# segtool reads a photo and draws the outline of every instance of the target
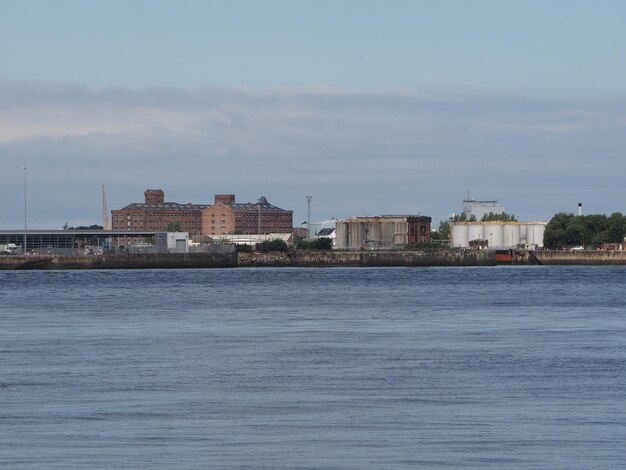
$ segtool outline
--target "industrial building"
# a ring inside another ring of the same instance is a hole
[[[165,202],[164,192],[160,189],[147,189],[144,193],[145,203],[132,203],[119,210],[112,210],[112,230],[165,231],[169,223],[180,223],[182,230],[193,235],[202,233],[202,211],[211,206],[207,204],[181,204],[173,202]]]
[[[215,203],[205,208],[202,212],[202,234],[209,236],[220,236],[236,234],[255,234],[286,233],[291,234],[293,230],[293,211],[281,209],[269,203],[265,197],[260,197],[256,203],[236,203],[234,194],[220,194],[215,196]]]
[[[424,216],[378,216],[374,217],[358,217],[350,219],[336,221],[335,249],[352,250],[367,249],[376,250],[401,248],[408,244],[423,243],[430,242],[431,218]]]
[[[87,246],[118,250],[144,243],[148,240],[155,238],[157,232],[153,231],[102,230],[96,229],[86,229],[84,230],[29,230],[26,235],[27,240],[27,251],[31,253],[42,254],[72,255]],[[19,254],[22,254],[25,234],[23,230],[6,230],[0,232],[0,245],[9,243],[17,245]]]
[[[496,200],[477,200],[468,198],[463,200],[463,213],[468,221],[473,215],[479,222],[484,216],[489,214],[490,212],[496,214],[505,212],[504,206]]]
[[[532,222],[498,221],[494,222],[451,222],[451,248],[467,248],[471,246],[482,247],[493,249],[508,249],[522,247],[530,249],[543,248],[543,237],[547,222]]]
[[[309,224],[304,224],[308,229],[308,233],[310,237],[317,237],[321,231],[328,229],[336,229],[336,219],[329,219],[322,221],[316,222],[312,222]],[[324,236],[323,234],[319,236]]]

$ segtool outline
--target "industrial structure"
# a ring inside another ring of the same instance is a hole
[[[495,214],[505,212],[504,206],[496,200],[477,200],[468,198],[463,200],[463,207],[462,211],[466,218],[466,220],[470,220],[473,215],[479,222],[483,217],[491,212]]]
[[[46,254],[70,254],[86,246],[109,248],[127,247],[143,243],[147,240],[155,239],[156,231],[136,231],[116,230],[106,231],[98,229],[72,230],[29,230],[27,237],[27,249],[29,253]],[[18,248],[18,254],[24,254],[24,230],[5,230],[0,232],[0,244],[15,244]]]
[[[358,217],[350,219],[336,221],[335,248],[347,250],[372,249],[396,249],[410,244],[430,242],[431,218],[424,216],[378,216],[374,217]]]
[[[328,235],[327,229],[336,229],[336,219],[330,219],[322,221],[313,222],[308,225],[309,231],[310,229],[310,234],[311,238],[327,237]],[[325,235],[321,233],[324,231]]]
[[[105,185],[102,185],[102,215],[103,219],[102,224],[104,230],[111,230],[111,225],[108,211],[107,206],[107,201],[106,194]]]
[[[236,234],[271,234],[286,233],[291,234],[293,229],[293,211],[282,209],[269,203],[265,197],[260,197],[256,203],[236,203],[234,194],[217,194],[215,198],[215,203],[203,209],[201,219],[202,235],[215,236],[220,236]]]
[[[542,248],[546,222],[536,222],[497,221],[493,222],[451,222],[451,248],[483,247],[493,249],[516,248],[520,247],[529,249]]]
[[[207,204],[181,204],[173,202],[165,202],[164,192],[160,189],[147,189],[144,193],[145,203],[132,203],[119,210],[112,210],[112,230],[164,231],[170,223],[179,223],[182,230],[193,235],[202,233],[202,211],[211,206]]]

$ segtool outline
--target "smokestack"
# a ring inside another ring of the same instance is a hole
[[[578,203],[578,216],[582,216],[582,203]]]

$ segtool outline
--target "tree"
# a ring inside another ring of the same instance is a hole
[[[266,240],[260,243],[257,243],[256,246],[257,251],[262,252],[274,252],[272,251],[280,252],[284,252],[288,251],[288,245],[284,240],[280,239],[273,239],[271,240]]]
[[[93,224],[89,226],[84,226],[84,225],[73,227],[68,226],[67,223],[63,226],[65,230],[102,230],[103,226],[95,224]]]
[[[482,221],[517,221],[517,219],[515,215],[504,212],[499,213],[489,212],[489,213],[484,215],[481,220]]]
[[[476,216],[472,213],[468,218],[467,213],[463,212],[460,214],[455,215],[449,219],[452,222],[473,222],[477,220]]]
[[[322,238],[310,240],[298,239],[295,241],[294,246],[296,249],[307,250],[332,250],[332,239],[325,237],[320,237]]]
[[[611,243],[622,243],[624,240],[624,235],[626,232],[626,222],[624,217],[621,212],[618,212],[611,214],[607,221],[607,227],[606,242]]]
[[[552,249],[557,249],[565,246],[565,231],[572,217],[574,217],[573,214],[562,213],[558,213],[547,223],[544,233],[544,247]]]
[[[464,211],[463,213],[455,215],[447,220],[441,220],[438,228],[436,232],[432,231],[431,234],[431,239],[438,240],[447,240],[451,238],[451,222],[473,222],[477,221],[477,217],[473,214],[468,217]]]
[[[450,222],[447,220],[441,220],[438,229],[435,231],[431,231],[431,239],[436,240],[448,240],[450,237]]]
[[[235,244],[236,252],[241,253],[248,253],[253,251],[253,247],[252,245],[242,244]]]
[[[165,231],[168,232],[182,232],[183,230],[183,226],[181,222],[179,221],[172,221],[167,224]]]
[[[571,213],[558,213],[548,222],[544,234],[544,244],[547,248],[554,249],[570,246],[581,245],[593,245],[597,246],[606,243],[622,243],[626,232],[626,219],[621,213],[617,212],[608,217],[602,214],[592,214],[585,216],[577,216]]]

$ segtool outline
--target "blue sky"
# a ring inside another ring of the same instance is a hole
[[[0,15],[1,73],[6,78],[63,82],[97,87],[117,86],[138,88],[151,85],[195,87],[213,84],[255,88],[326,86],[366,89],[423,88],[432,91],[500,92],[549,98],[557,96],[623,97],[626,68],[626,34],[622,25],[626,12],[625,2],[552,1],[548,2],[466,1],[429,2],[421,1],[346,1],[308,2],[286,1],[54,1],[3,1]]]
[[[420,212],[440,219],[457,210],[468,189],[476,198],[499,199],[508,210],[528,219],[546,219],[559,210],[574,210],[578,200],[595,213],[622,210],[626,192],[622,187],[626,88],[626,2],[373,1],[176,1],[0,1],[0,156],[4,169],[0,174],[0,195],[5,201],[22,188],[22,164],[28,164],[32,200],[45,193],[56,196],[30,204],[32,225],[46,227],[69,223],[100,222],[99,187],[107,184],[110,209],[140,200],[145,187],[163,187],[169,199],[181,202],[210,202],[215,192],[233,192],[246,201],[265,194],[272,203],[295,210],[295,218],[304,220],[307,194],[314,194],[313,217],[318,219],[362,214]],[[0,211],[0,227],[20,227],[22,215],[18,207]]]

